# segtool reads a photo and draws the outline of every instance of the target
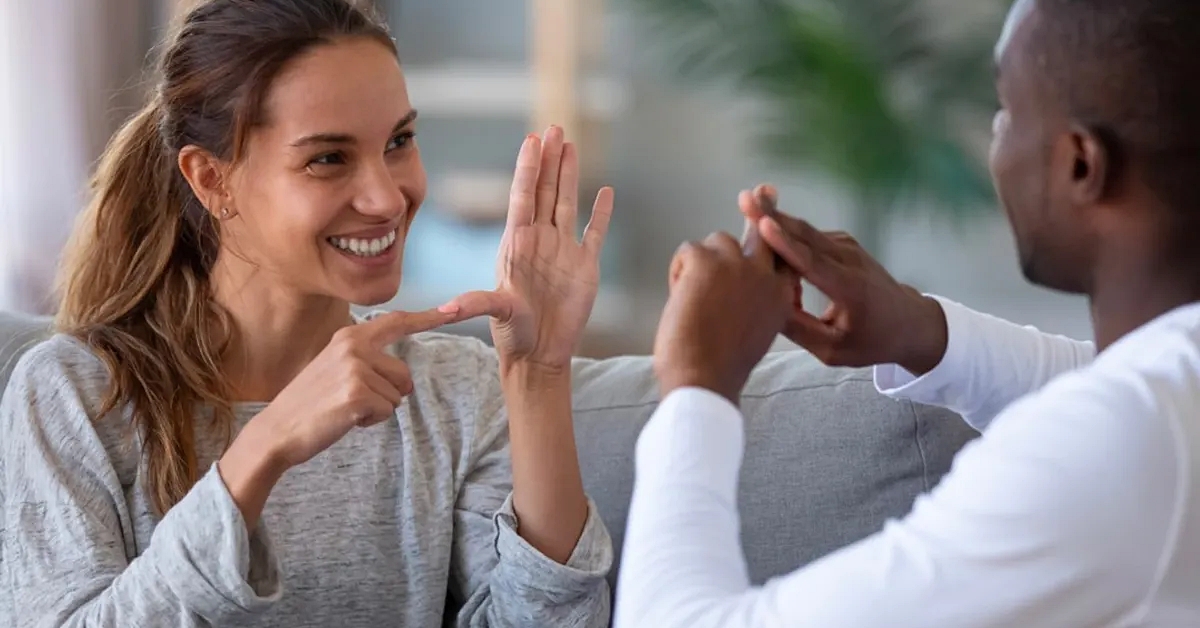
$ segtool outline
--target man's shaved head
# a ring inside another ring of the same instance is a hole
[[[1030,52],[1044,72],[1046,95],[1062,107],[1065,116],[1100,133],[1118,163],[1132,165],[1161,203],[1177,211],[1200,212],[1200,105],[1200,0],[1036,0],[1039,16],[1033,23]],[[1119,169],[1109,175],[1124,176]],[[1019,0],[1032,5],[1035,0]]]
[[[1035,0],[1016,0],[1010,10],[995,49],[995,59],[998,66],[1005,51],[1009,46],[1017,30],[1031,14],[1035,7]]]
[[[1174,256],[1200,242],[1200,0],[1016,0],[996,47],[997,85],[1002,107],[996,118],[991,168],[1000,198],[1013,226],[1025,275],[1034,282],[1065,291],[1091,293],[1095,269],[1104,249],[1118,243],[1114,238],[1153,233],[1154,245]]]

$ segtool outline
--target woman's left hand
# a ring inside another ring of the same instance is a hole
[[[492,315],[492,335],[503,369],[521,363],[556,370],[567,369],[591,312],[599,286],[599,259],[613,209],[613,190],[607,186],[598,192],[590,220],[580,241],[576,236],[579,163],[574,144],[564,141],[562,128],[550,127],[543,140],[534,135],[528,136],[519,151],[510,197],[506,229],[501,241],[497,263],[497,289],[464,294],[441,308],[456,313],[458,321],[483,315]]]

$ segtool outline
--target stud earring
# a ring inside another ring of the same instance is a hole
[[[228,208],[227,207],[223,207],[220,211],[220,216],[222,219],[226,219],[230,217],[230,212]]]

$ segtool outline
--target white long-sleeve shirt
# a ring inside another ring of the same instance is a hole
[[[739,542],[736,488],[743,447],[743,421],[736,407],[712,391],[684,388],[668,395],[645,428],[637,446],[637,475],[618,585],[616,627],[729,627],[912,628],[1200,626],[1200,501],[1193,495],[1200,472],[1200,303],[1179,308],[1138,329],[1096,356],[1094,346],[1016,326],[943,300],[949,327],[948,351],[939,366],[919,379],[892,365],[876,369],[876,384],[884,394],[952,408],[985,433],[959,453],[950,473],[901,520],[889,521],[879,533],[759,587],[751,586]]]

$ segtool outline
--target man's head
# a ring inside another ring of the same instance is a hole
[[[1193,241],[1200,243],[1200,54],[1200,0],[1016,0],[996,48],[997,86],[1002,109],[995,116],[990,166],[1000,198],[1015,233],[1023,271],[1031,281],[1062,291],[1091,293],[1094,270],[1102,251],[1111,248],[1147,250],[1174,257]]]

